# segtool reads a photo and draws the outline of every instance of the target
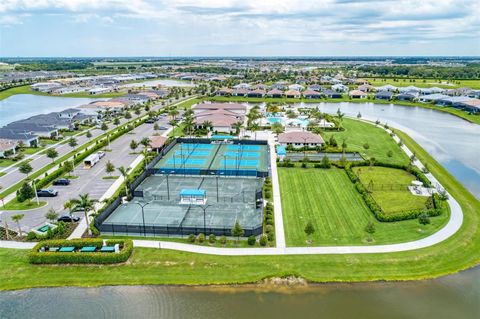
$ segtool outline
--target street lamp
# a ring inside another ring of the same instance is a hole
[[[136,204],[140,206],[142,211],[142,214],[143,228],[144,235],[146,238],[145,218],[144,215],[144,207],[145,207],[151,203],[151,201],[149,202],[147,202],[142,205],[143,204],[138,201],[135,201],[134,204]]]
[[[206,236],[206,210],[207,208],[213,206],[211,205],[205,205],[203,206],[198,206],[203,210],[203,214],[204,228],[204,233]]]
[[[304,152],[304,159],[305,161],[306,153],[306,142],[308,138],[306,137],[304,137],[302,138],[304,142],[303,146]]]

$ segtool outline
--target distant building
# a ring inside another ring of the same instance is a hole
[[[368,96],[368,94],[362,91],[358,90],[353,90],[349,92],[349,96],[353,99],[366,99]]]
[[[305,146],[312,147],[321,146],[324,142],[323,138],[319,135],[306,131],[291,131],[280,134],[278,137],[278,141],[280,145],[285,147],[289,146],[293,146],[295,148],[302,148]]]

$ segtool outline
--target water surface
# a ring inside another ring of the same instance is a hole
[[[79,98],[43,96],[28,94],[17,94],[19,95],[14,95],[0,101],[0,127],[4,126],[12,122],[27,118],[35,115],[61,111],[71,107],[74,107],[90,103],[102,99],[88,98]]]
[[[158,286],[126,286],[91,288],[58,288],[26,290],[0,293],[0,318],[161,318],[178,319],[189,318],[230,319],[261,318],[265,319],[294,318],[339,318],[398,319],[403,318],[416,319],[432,318],[439,319],[478,319],[480,315],[480,267],[459,274],[428,281],[401,283],[330,284],[317,285],[307,288],[295,288],[281,287],[265,291],[252,288],[232,287],[197,288],[193,287]]]
[[[192,83],[187,81],[171,80],[167,79],[163,79],[161,80],[153,80],[134,83],[132,83],[124,85],[126,87],[140,87],[144,86],[148,87],[160,85],[168,87],[193,87],[196,85]]]

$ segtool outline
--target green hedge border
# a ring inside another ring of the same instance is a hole
[[[355,188],[363,198],[365,203],[378,221],[383,222],[393,222],[419,218],[418,217],[422,214],[426,213],[429,217],[433,217],[441,215],[445,208],[438,194],[433,194],[432,197],[434,208],[418,210],[408,210],[391,214],[385,213],[365,187],[360,181],[357,175],[351,170],[352,165],[346,165],[345,170],[347,175],[351,181],[355,186]],[[403,165],[380,163],[383,165],[375,165],[377,166],[393,168],[406,170],[414,175],[427,186],[431,186],[430,182],[420,170],[410,165],[407,166]],[[366,166],[364,165],[355,165],[358,166]]]
[[[125,239],[113,240],[107,240],[106,244],[110,246],[112,245],[119,244],[121,248],[120,253],[92,252],[87,252],[83,253],[77,252],[38,252],[42,247],[47,246],[59,247],[66,246],[73,246],[76,248],[80,248],[86,246],[94,246],[98,248],[103,247],[103,240],[96,238],[91,238],[87,239],[61,240],[49,240],[40,242],[32,248],[28,255],[29,262],[33,264],[109,264],[127,262],[133,251],[133,244],[132,240]]]

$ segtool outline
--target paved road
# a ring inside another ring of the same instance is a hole
[[[105,171],[106,162],[111,161],[117,168],[121,166],[128,167],[135,159],[139,155],[131,154],[130,143],[132,139],[138,141],[145,137],[154,135],[153,124],[143,124],[112,142],[110,147],[111,151],[107,151],[105,156],[91,169],[87,169],[80,165],[75,168],[75,175],[79,177],[71,180],[70,186],[57,186],[51,187],[59,191],[58,196],[53,198],[40,198],[40,200],[46,200],[48,205],[34,210],[26,211],[4,211],[2,218],[7,220],[9,227],[16,229],[16,224],[12,222],[10,217],[18,213],[22,213],[26,216],[21,220],[22,229],[28,231],[32,228],[42,225],[45,221],[45,215],[50,208],[52,208],[59,212],[63,211],[63,204],[70,199],[77,198],[81,194],[88,193],[92,199],[98,200],[111,186],[115,180],[102,178],[107,175]],[[161,126],[170,127],[167,117],[156,122]],[[74,214],[83,218],[83,212]],[[111,174],[119,176],[118,171]],[[136,151],[140,151],[143,146],[140,146]]]

